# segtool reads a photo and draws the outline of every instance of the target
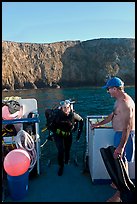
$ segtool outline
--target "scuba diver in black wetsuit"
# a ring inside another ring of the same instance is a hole
[[[72,143],[72,134],[75,128],[75,125],[78,125],[78,132],[76,140],[78,141],[82,132],[83,126],[83,118],[72,110],[71,109],[71,103],[69,100],[65,100],[60,102],[60,106],[57,110],[56,108],[56,116],[53,121],[52,126],[52,130],[55,143],[58,150],[58,163],[59,165],[58,176],[61,176],[63,173],[64,165],[64,161],[66,165],[67,164],[68,164],[70,156],[70,151]],[[48,116],[48,112],[49,111],[45,112],[45,115]],[[65,158],[65,161],[64,160]]]

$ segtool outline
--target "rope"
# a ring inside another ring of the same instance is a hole
[[[15,138],[15,143],[17,148],[22,148],[26,150],[29,154],[31,159],[29,170],[30,173],[36,163],[37,159],[37,155],[36,153],[34,141],[32,137],[32,136],[29,135],[26,131],[22,130],[20,130],[17,134]]]

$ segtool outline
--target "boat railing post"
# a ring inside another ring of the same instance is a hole
[[[37,172],[39,176],[40,174],[40,153],[41,155],[40,148],[40,140],[39,131],[39,127],[38,122],[35,123],[36,135],[36,143],[37,157]]]
[[[88,148],[89,138],[89,117],[87,115],[86,122],[86,156],[88,156],[89,152]]]

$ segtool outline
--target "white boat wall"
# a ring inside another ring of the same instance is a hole
[[[114,130],[113,130],[111,122],[102,126],[101,126],[98,128],[91,129],[91,123],[95,123],[99,121],[103,120],[103,118],[107,116],[104,115],[90,115],[86,117],[86,140],[87,144],[86,155],[88,158],[88,166],[90,173],[92,181],[92,182],[97,183],[103,183],[110,182],[110,178],[111,179],[107,171],[100,152],[100,148],[105,147],[105,148],[111,145],[113,145],[114,137]],[[135,161],[129,163],[129,174],[130,178],[134,180],[135,178]]]

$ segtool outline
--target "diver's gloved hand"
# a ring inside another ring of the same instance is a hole
[[[81,133],[81,132],[78,128],[78,133],[76,137],[76,141],[79,141]]]
[[[83,128],[83,120],[82,118],[79,122],[78,135],[77,133],[76,141],[79,141]]]

